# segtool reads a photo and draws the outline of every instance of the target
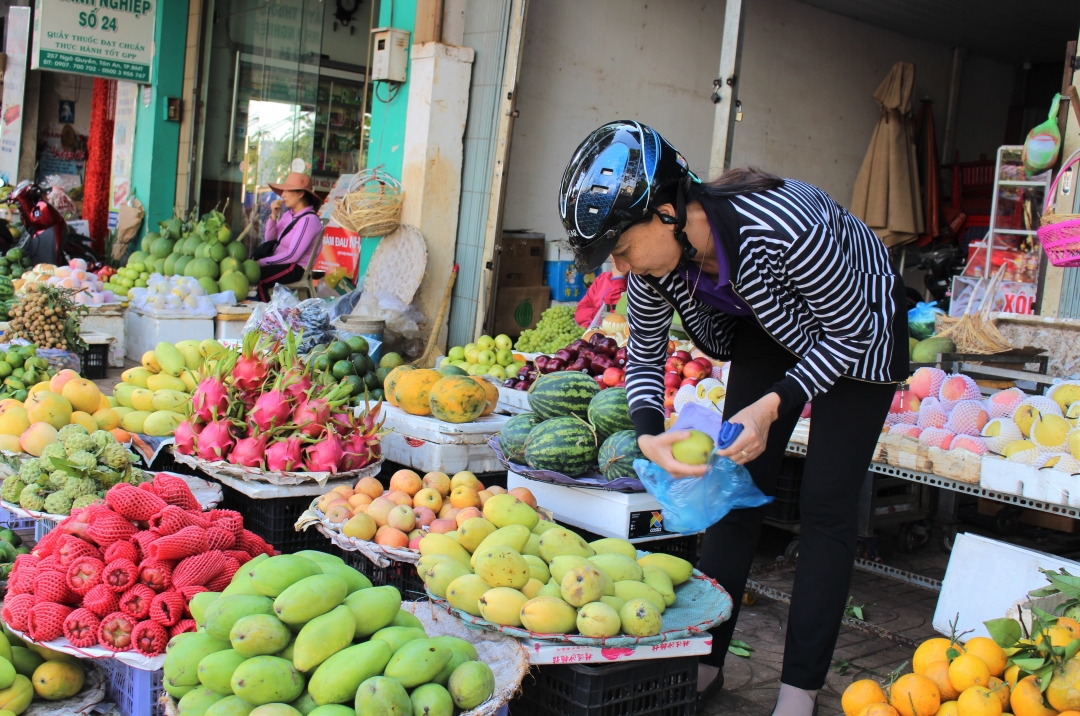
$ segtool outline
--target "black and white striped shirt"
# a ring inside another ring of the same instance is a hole
[[[894,317],[907,307],[898,304],[903,285],[889,262],[887,250],[875,234],[819,188],[794,180],[787,180],[779,189],[721,199],[706,199],[703,205],[720,235],[735,292],[747,303],[765,331],[801,360],[773,389],[780,395],[782,413],[828,390],[841,375],[873,382],[896,382],[903,379],[894,348],[897,340],[903,341],[905,359],[907,335],[895,336]],[[679,311],[684,329],[698,348],[715,359],[727,360],[738,318],[722,313],[691,295],[692,288],[679,272],[672,272],[660,278],[630,274],[627,286],[629,337],[626,385],[632,415],[641,410],[663,412],[663,373],[673,309]],[[647,423],[655,429],[656,415],[634,417],[640,434]]]

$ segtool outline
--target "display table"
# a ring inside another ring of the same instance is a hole
[[[126,343],[125,352],[133,360],[139,360],[144,353],[154,350],[157,344],[162,341],[174,343],[185,340],[202,340],[214,337],[214,317],[195,316],[185,311],[156,311],[151,313],[135,307],[129,307],[126,312],[124,322],[125,339]]]

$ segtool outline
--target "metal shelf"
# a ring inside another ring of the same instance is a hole
[[[1015,506],[1073,518],[1080,518],[1080,508],[1035,500],[1018,495],[990,490],[982,487],[978,484],[966,483],[935,475],[908,469],[875,463],[871,463],[868,470],[887,476],[896,477],[931,486],[988,499]],[[787,447],[787,455],[805,457],[807,446],[790,442]]]

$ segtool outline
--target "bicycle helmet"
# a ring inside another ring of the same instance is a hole
[[[632,225],[656,213],[664,223],[675,226],[675,236],[684,253],[678,268],[683,268],[696,252],[684,233],[686,218],[685,197],[688,180],[696,180],[683,156],[655,130],[638,122],[619,120],[604,125],[590,134],[576,150],[563,175],[559,195],[559,210],[579,270],[585,273],[593,271],[603,263],[617,244],[620,234]],[[671,217],[656,211],[656,206],[670,201],[676,206],[676,217]]]

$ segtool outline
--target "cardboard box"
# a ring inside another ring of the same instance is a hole
[[[546,241],[543,234],[516,232],[507,232],[503,234],[499,264],[498,288],[525,287],[540,287],[543,283],[545,248]]]
[[[500,288],[496,293],[493,335],[505,334],[514,338],[518,337],[522,330],[535,328],[540,319],[541,314],[551,305],[550,289],[543,286],[522,288]]]

